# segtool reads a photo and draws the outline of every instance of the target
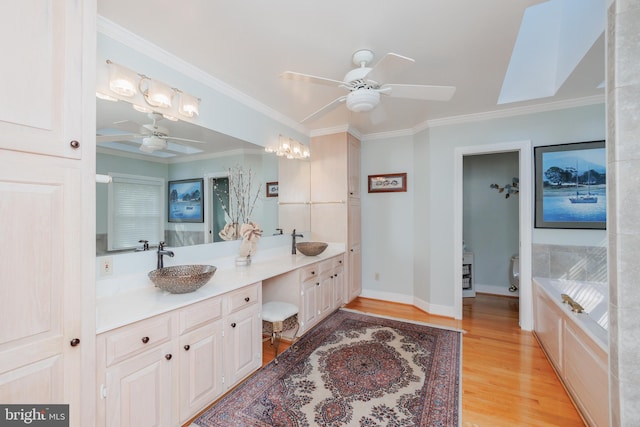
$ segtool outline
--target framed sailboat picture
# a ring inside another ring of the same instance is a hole
[[[535,165],[535,228],[598,229],[606,229],[606,163],[605,140],[576,143],[534,147]]]

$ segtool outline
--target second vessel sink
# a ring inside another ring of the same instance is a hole
[[[188,293],[197,290],[209,281],[215,273],[217,267],[209,265],[178,265],[176,266],[166,267],[154,270],[148,273],[149,278],[159,288],[174,294]]]
[[[315,256],[321,253],[327,248],[328,244],[323,242],[300,242],[296,244],[296,249],[306,256]]]

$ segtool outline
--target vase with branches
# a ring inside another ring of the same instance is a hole
[[[239,165],[237,165],[228,169],[229,182],[228,189],[224,189],[217,185],[214,185],[213,190],[221,205],[227,219],[227,223],[222,231],[219,232],[220,237],[225,240],[236,240],[241,238],[251,243],[250,248],[242,250],[245,255],[249,255],[255,251],[255,244],[261,235],[262,232],[257,224],[251,221],[252,214],[261,189],[261,185],[255,185],[255,175],[250,168],[245,168]]]

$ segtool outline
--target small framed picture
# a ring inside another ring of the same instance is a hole
[[[186,179],[188,180],[168,181],[168,188],[169,197],[168,202],[168,222],[191,222],[200,223],[204,222],[204,213],[202,196],[203,188],[203,179]]]
[[[407,192],[407,173],[398,173],[394,174],[388,174],[368,175],[368,193],[391,192]]]
[[[267,182],[266,185],[266,197],[278,197],[278,182]]]

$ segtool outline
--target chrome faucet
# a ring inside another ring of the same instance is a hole
[[[166,242],[162,241],[158,243],[157,256],[157,269],[159,269],[163,268],[163,255],[167,255],[171,257],[175,256],[174,255],[174,252],[169,250],[165,250],[164,247],[165,243]]]
[[[294,228],[291,235],[292,237],[292,251],[291,253],[295,255],[297,253],[296,250],[296,237],[305,237],[301,234],[296,234],[296,230]]]

